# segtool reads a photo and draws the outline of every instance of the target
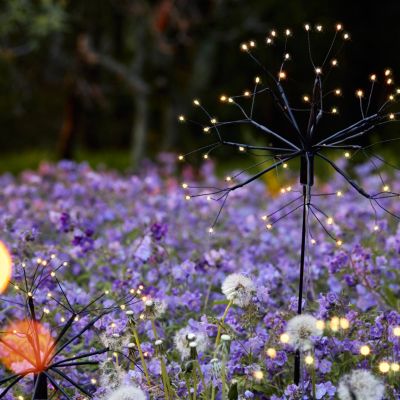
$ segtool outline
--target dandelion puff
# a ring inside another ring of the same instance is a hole
[[[103,345],[111,351],[121,351],[128,346],[130,339],[128,335],[121,335],[117,333],[107,334],[109,333],[102,333],[100,336],[100,340]]]
[[[180,354],[182,359],[187,359],[190,355],[191,343],[195,343],[196,351],[199,353],[205,352],[207,348],[209,343],[208,336],[204,333],[200,331],[195,333],[194,334],[190,327],[186,327],[181,329],[175,334],[174,341],[176,348]]]
[[[288,322],[286,332],[289,337],[288,343],[292,346],[297,350],[306,351],[311,349],[312,345],[311,338],[314,336],[321,336],[323,332],[322,330],[318,328],[317,319],[310,315],[305,314],[303,315],[299,315],[293,318]]]
[[[104,400],[146,400],[146,396],[144,392],[140,389],[134,386],[130,385],[128,386],[122,386],[111,392],[110,392]]]
[[[156,300],[150,299],[145,302],[145,308],[144,312],[145,318],[152,320],[160,318],[165,312],[167,307],[167,305],[165,301]]]
[[[340,400],[379,400],[383,399],[385,388],[381,380],[374,376],[369,370],[359,369],[343,376],[340,380],[337,393]]]
[[[222,284],[221,289],[223,293],[229,301],[233,301],[233,303],[241,307],[246,307],[251,302],[252,298],[255,293],[256,289],[253,281],[249,278],[241,274],[235,273],[227,276]]]

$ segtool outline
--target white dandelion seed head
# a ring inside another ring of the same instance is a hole
[[[112,351],[121,351],[125,348],[128,347],[130,340],[129,336],[125,334],[121,336],[120,334],[116,333],[108,334],[103,332],[100,336],[100,340],[103,345],[107,348]]]
[[[321,336],[323,332],[322,330],[318,328],[317,319],[313,316],[306,314],[298,315],[288,321],[286,332],[289,337],[288,343],[292,346],[297,350],[306,351],[310,350],[312,347],[312,343],[311,338],[314,336]]]
[[[146,400],[146,396],[144,392],[140,389],[132,385],[128,385],[126,386],[122,386],[108,393],[104,398],[104,400]]]
[[[190,327],[185,327],[176,332],[174,339],[175,346],[180,354],[182,359],[186,359],[190,357],[190,352],[191,344],[194,343],[196,348],[199,353],[205,352],[209,344],[209,339],[207,335],[203,332],[199,331],[194,334]]]
[[[162,301],[158,300],[150,299],[152,300],[147,300],[145,303],[145,316],[149,319],[157,319],[161,317],[165,312],[167,308],[167,304],[165,301],[161,300]]]
[[[227,276],[222,284],[221,289],[223,293],[227,299],[240,307],[246,307],[251,302],[256,290],[255,286],[252,280],[244,275],[238,273],[234,273]]]
[[[384,398],[385,387],[382,381],[373,375],[370,371],[362,369],[358,369],[342,377],[339,383],[337,393],[340,400],[380,400]]]

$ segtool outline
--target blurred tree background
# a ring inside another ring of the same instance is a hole
[[[155,0],[1,0],[0,6],[0,78],[1,170],[17,170],[34,166],[43,158],[56,160],[61,158],[86,159],[95,162],[101,161],[120,168],[137,167],[143,159],[153,157],[161,151],[184,152],[199,146],[194,130],[178,127],[176,115],[190,112],[193,98],[198,97],[213,110],[219,109],[218,96],[222,93],[240,93],[249,85],[256,70],[250,59],[238,50],[242,40],[257,39],[262,53],[265,36],[272,28],[283,29],[289,27],[300,33],[305,22],[320,23],[330,28],[339,21],[350,31],[352,39],[341,63],[343,70],[341,86],[354,103],[354,88],[366,85],[368,74],[389,67],[399,71],[400,58],[398,53],[400,4],[397,0],[374,2],[339,0],[333,1],[309,0]],[[306,73],[307,48],[304,36],[297,51],[304,59],[289,67],[300,71],[296,78],[301,90],[307,90],[306,82],[301,79]],[[353,121],[359,116],[351,107],[341,110],[343,123]],[[399,150],[391,146],[394,155]]]

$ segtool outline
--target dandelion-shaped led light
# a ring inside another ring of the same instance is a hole
[[[320,121],[337,119],[341,114],[335,100],[343,95],[343,90],[335,85],[330,88],[328,78],[341,64],[339,54],[343,44],[351,39],[350,34],[344,31],[343,25],[339,23],[334,26],[333,37],[324,56],[317,61],[312,51],[311,35],[320,35],[329,30],[320,25],[305,24],[304,28],[309,52],[305,52],[311,64],[312,84],[309,92],[295,99],[289,98],[286,89],[291,79],[289,64],[294,59],[288,48],[294,32],[288,28],[281,32],[273,29],[264,40],[267,47],[282,45],[282,51],[276,67],[265,67],[255,54],[256,43],[252,41],[241,44],[240,49],[259,65],[262,74],[254,78],[252,87],[239,95],[222,94],[219,99],[222,103],[234,107],[238,114],[236,119],[223,121],[209,112],[198,98],[192,104],[204,114],[206,121],[196,121],[184,116],[179,117],[180,121],[196,125],[202,133],[214,140],[209,144],[177,158],[184,162],[192,154],[200,152],[209,158],[221,147],[229,148],[246,157],[256,155],[260,161],[225,179],[226,186],[192,186],[188,184],[185,188],[187,200],[203,196],[220,203],[219,211],[208,231],[213,234],[219,217],[231,193],[280,168],[286,169],[291,161],[299,160],[298,178],[302,187],[299,196],[289,201],[280,208],[262,218],[267,230],[271,230],[279,221],[297,211],[302,211],[301,244],[297,312],[302,314],[304,277],[307,243],[318,244],[311,234],[310,223],[311,217],[317,222],[338,247],[345,245],[344,239],[331,231],[335,220],[318,207],[313,200],[319,195],[343,197],[343,192],[327,193],[313,193],[315,158],[342,177],[349,186],[369,201],[376,217],[376,209],[380,208],[396,218],[400,218],[383,204],[385,199],[399,197],[381,177],[382,186],[377,192],[371,192],[360,186],[329,154],[335,151],[349,160],[356,154],[363,154],[374,166],[376,160],[394,167],[372,152],[374,145],[400,139],[385,139],[369,145],[364,145],[360,142],[379,127],[397,121],[400,113],[394,109],[400,93],[394,86],[394,76],[391,68],[379,73],[372,73],[367,79],[367,88],[354,88],[353,96],[359,107],[359,115],[354,122],[335,131],[329,131],[330,124],[323,127]],[[256,104],[261,95],[269,96],[288,126],[284,133],[276,130],[266,123],[264,116],[257,116]],[[261,137],[256,143],[232,140],[234,129],[244,126],[252,130]],[[300,374],[300,355],[296,354],[294,383],[299,384]],[[386,93],[384,102],[378,102],[376,94],[378,87]],[[289,191],[284,186],[282,193]]]

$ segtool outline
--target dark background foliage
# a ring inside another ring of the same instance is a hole
[[[400,3],[395,0],[383,0],[378,2],[339,0],[334,1],[308,0],[160,0],[156,1],[134,0],[3,0],[0,5],[0,121],[2,133],[0,137],[1,168],[12,170],[34,165],[42,158],[86,158],[122,167],[137,167],[142,159],[154,156],[162,150],[181,152],[197,147],[202,143],[194,129],[178,127],[176,115],[192,112],[192,99],[197,96],[212,110],[221,116],[218,98],[221,93],[241,93],[251,82],[257,70],[251,60],[238,50],[242,40],[255,39],[259,44],[258,51],[268,58],[264,44],[266,34],[272,29],[293,28],[296,57],[288,67],[295,77],[300,96],[307,89],[312,71],[307,63],[307,50],[303,26],[305,22],[320,23],[331,30],[340,21],[351,34],[351,41],[341,56],[338,83],[346,95],[339,106],[343,124],[353,121],[360,115],[354,107],[354,89],[366,85],[369,74],[389,67],[399,71]],[[284,127],[267,103],[262,110],[273,124]],[[395,136],[398,129],[392,127],[388,135]],[[391,146],[392,155],[398,150]]]

